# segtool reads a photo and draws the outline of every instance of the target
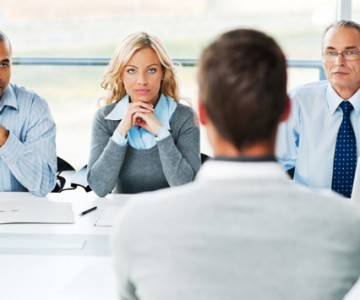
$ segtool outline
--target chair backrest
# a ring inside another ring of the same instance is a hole
[[[206,154],[202,153],[201,154],[201,162],[202,164],[206,161],[211,158],[211,157]]]
[[[87,192],[93,191],[92,190],[88,184],[87,179],[87,165],[85,165],[78,171],[75,174],[72,178],[71,182],[71,186],[75,188],[79,186],[83,188]]]
[[[65,190],[75,189],[75,188],[71,186],[71,178],[75,173],[75,168],[69,163],[60,157],[57,157],[57,174],[56,172],[57,181],[55,186],[52,192],[60,193],[61,192]]]
[[[291,179],[293,179],[295,170],[295,167],[292,168],[288,170],[287,171],[287,172]]]
[[[69,163],[60,157],[57,157],[57,171],[59,172],[72,170],[75,171],[75,168]]]

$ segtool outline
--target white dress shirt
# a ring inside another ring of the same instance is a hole
[[[295,167],[294,181],[312,187],[324,188],[331,189],[334,155],[337,136],[343,117],[343,113],[339,105],[344,100],[335,91],[327,81],[320,81],[299,86],[290,92],[291,104],[291,115],[288,121],[281,124],[279,128],[276,149],[276,157],[286,170]],[[360,93],[359,91],[350,98],[345,100],[350,101],[354,108],[350,116],[357,142],[358,156],[360,147]]]

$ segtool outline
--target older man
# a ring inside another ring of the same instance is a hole
[[[0,191],[28,191],[38,196],[43,196],[50,192],[54,187],[56,182],[56,159],[55,136],[56,133],[55,124],[51,115],[46,101],[33,92],[27,90],[14,84],[10,83],[11,71],[11,62],[12,50],[10,41],[4,33],[0,32]]]
[[[322,54],[323,64],[326,74],[327,80],[302,85],[289,92],[292,100],[292,113],[290,118],[279,130],[276,153],[279,160],[287,170],[295,167],[294,181],[311,187],[331,189],[347,197],[351,197],[353,181],[360,144],[360,25],[354,22],[342,20],[328,27],[323,35]]]

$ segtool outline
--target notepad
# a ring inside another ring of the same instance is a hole
[[[19,223],[60,223],[65,224],[70,223],[74,223],[74,217],[71,203],[65,203],[50,201],[46,199],[32,199],[9,200],[0,201],[0,224]]]
[[[102,212],[100,216],[96,222],[95,221],[95,226],[102,227],[111,227],[114,225],[117,215],[118,215],[122,208],[122,206],[116,205],[107,205]]]

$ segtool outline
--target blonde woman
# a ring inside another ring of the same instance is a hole
[[[136,193],[185,184],[193,180],[200,166],[199,129],[194,120],[194,114],[191,108],[179,103],[179,89],[174,66],[164,47],[159,39],[146,33],[141,32],[129,35],[119,46],[112,58],[104,75],[102,86],[107,92],[106,105],[101,107],[96,113],[93,121],[91,149],[88,165],[88,182],[93,191],[100,196],[104,196],[111,192],[120,193]]]

